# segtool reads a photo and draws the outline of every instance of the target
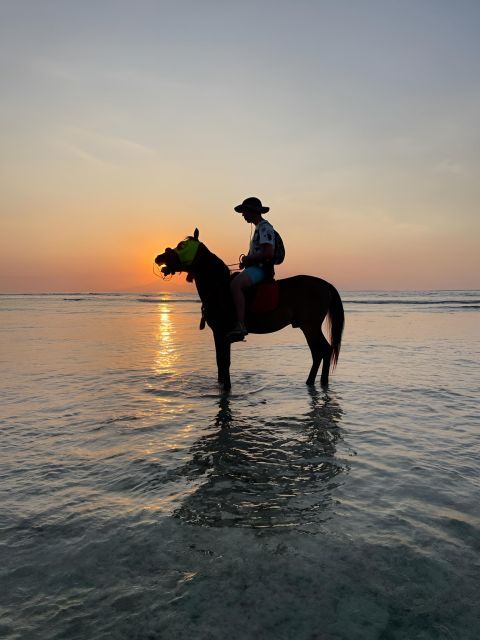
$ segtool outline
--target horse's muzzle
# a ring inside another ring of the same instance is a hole
[[[180,261],[175,251],[171,248],[167,248],[163,254],[159,254],[155,259],[156,264],[161,267],[161,271],[165,276],[173,274],[177,271],[179,271],[181,267]]]

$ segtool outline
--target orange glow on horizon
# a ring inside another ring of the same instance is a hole
[[[43,219],[39,216],[28,230],[20,218],[7,219],[0,258],[0,292],[100,291],[195,292],[195,284],[185,282],[186,274],[177,274],[165,281],[153,274],[154,258],[168,247],[172,247],[199,226],[201,240],[227,264],[236,262],[240,253],[247,252],[251,229],[242,219],[228,211],[209,211],[206,207],[194,215],[186,209],[164,204],[160,212],[144,204],[138,210],[116,203],[89,219],[83,219],[79,204],[69,220],[65,220],[62,212],[55,210]],[[288,216],[288,205],[268,215],[281,233],[286,246],[286,261],[276,269],[278,278],[304,273],[326,278],[340,289],[389,289],[478,288],[479,263],[474,234],[448,233],[418,225],[397,224],[386,216],[371,216],[335,211],[318,216],[313,227]]]

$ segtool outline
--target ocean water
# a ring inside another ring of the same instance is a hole
[[[0,636],[9,639],[204,639],[315,640],[478,639],[480,635],[480,538],[479,411],[480,291],[407,292],[342,292],[346,313],[346,327],[338,366],[327,390],[305,386],[311,356],[300,332],[291,328],[268,336],[249,336],[246,343],[233,346],[231,395],[223,396],[218,390],[211,332],[198,330],[200,308],[193,289],[191,295],[101,295],[73,294],[0,296],[1,425],[0,486]]]

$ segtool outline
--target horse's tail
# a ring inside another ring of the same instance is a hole
[[[344,316],[344,310],[341,298],[337,290],[333,285],[329,283],[329,287],[331,296],[331,301],[327,316],[330,324],[330,341],[332,349],[332,353],[331,368],[334,369],[338,361],[340,350],[345,319]]]

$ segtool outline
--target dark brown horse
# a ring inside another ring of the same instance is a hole
[[[344,324],[344,312],[340,295],[333,285],[319,278],[306,275],[300,275],[278,280],[279,290],[279,304],[273,311],[258,313],[249,312],[247,303],[246,327],[250,333],[268,333],[277,331],[289,325],[300,328],[304,334],[311,352],[313,361],[306,383],[313,386],[322,360],[321,384],[327,386],[330,368],[335,368],[339,355]],[[193,235],[180,242],[175,249],[168,248],[155,258],[155,263],[162,267],[161,271],[166,275],[182,271],[188,273],[187,279],[195,282],[202,304],[204,317],[214,336],[219,383],[227,390],[231,389],[230,374],[230,357],[231,345],[227,335],[234,323],[235,315],[230,289],[231,276],[228,267],[202,243],[198,240],[199,232],[196,228]],[[322,333],[322,323],[327,316],[330,323],[330,344]]]

